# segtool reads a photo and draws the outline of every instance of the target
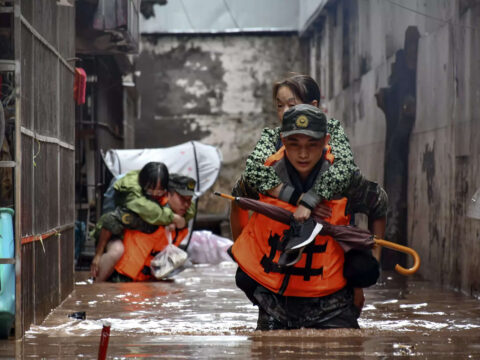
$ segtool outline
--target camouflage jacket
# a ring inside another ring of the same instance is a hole
[[[338,120],[331,118],[328,122],[328,132],[331,136],[330,143],[334,157],[334,162],[326,172],[319,176],[315,183],[314,188],[315,193],[321,198],[326,199],[330,199],[336,194],[342,193],[348,188],[353,173],[357,170],[347,136]],[[280,128],[271,129],[265,128],[262,132],[260,139],[255,147],[253,151],[247,159],[245,170],[240,181],[246,182],[246,186],[252,188],[261,193],[266,194],[267,191],[279,185],[282,182],[275,172],[273,168],[264,166],[266,159],[277,151],[277,145],[280,140]]]
[[[351,214],[362,213],[368,216],[370,221],[387,216],[388,198],[386,192],[378,183],[367,180],[358,169],[352,173],[351,177],[347,180],[348,186],[342,193],[336,194],[331,198],[346,197],[348,200],[346,213]],[[235,185],[232,191],[232,195],[237,196],[258,199],[258,192],[253,188],[241,177]]]

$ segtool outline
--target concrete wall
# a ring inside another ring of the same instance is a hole
[[[476,260],[480,255],[480,221],[466,218],[466,203],[480,185],[479,146],[480,122],[475,106],[480,101],[480,35],[477,27],[480,22],[480,2],[475,0],[452,1],[448,0],[404,1],[398,6],[384,0],[342,0],[329,2],[322,12],[322,16],[307,35],[310,43],[310,73],[319,80],[329,114],[341,119],[350,138],[357,163],[365,174],[372,179],[382,182],[385,141],[385,116],[377,106],[374,95],[382,87],[387,86],[396,51],[403,48],[407,26],[416,26],[420,33],[417,69],[417,91],[416,122],[410,141],[408,185],[408,241],[419,253],[422,259],[420,274],[427,278],[476,296],[480,296],[480,266]]]
[[[135,144],[137,148],[166,147],[193,140],[218,146],[223,154],[222,170],[214,189],[229,192],[244,167],[246,158],[253,148],[260,135],[261,129],[266,126],[275,126],[277,122],[271,97],[271,87],[274,81],[281,79],[288,71],[302,71],[301,45],[296,35],[243,35],[182,37],[143,35],[137,66],[141,73],[137,83],[139,91],[142,95],[141,118],[136,125]],[[201,198],[200,207],[202,211],[222,214],[226,212],[228,203],[207,194]]]

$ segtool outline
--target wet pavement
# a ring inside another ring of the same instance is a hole
[[[171,282],[111,284],[89,284],[83,280],[87,274],[79,274],[76,289],[40,326],[32,326],[22,342],[0,341],[0,359],[13,358],[16,350],[17,358],[74,359],[82,358],[93,359],[97,357],[103,321],[111,322],[111,334],[108,352],[108,359],[154,358],[167,359],[387,359],[395,358],[444,359],[480,359],[480,301],[454,292],[439,289],[417,277],[407,278],[391,273],[383,273],[378,285],[366,290],[366,305],[359,320],[361,330],[313,330],[307,329],[265,332],[255,331],[257,310],[235,286],[234,279],[236,265],[231,262],[218,265],[203,265],[185,270]],[[86,320],[68,318],[69,313],[86,311]]]

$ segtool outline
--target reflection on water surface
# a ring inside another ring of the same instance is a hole
[[[317,330],[305,329],[285,331],[255,332],[257,310],[234,285],[235,264],[224,263],[216,266],[197,266],[180,273],[173,282],[111,284],[91,284],[79,279],[74,293],[39,326],[33,326],[27,333],[24,341],[17,343],[17,353],[24,358],[40,357],[65,359],[96,358],[103,320],[111,322],[111,335],[108,356],[113,359],[147,358],[216,359],[234,358],[243,359],[319,359],[352,359],[405,357],[452,359],[480,358],[480,302],[453,292],[443,291],[420,279],[400,277],[395,274],[383,274],[380,283],[366,292],[366,304],[359,322],[362,330]],[[86,320],[75,320],[67,315],[77,311],[86,311]],[[3,341],[0,345],[0,353],[9,352],[12,356],[13,352]]]

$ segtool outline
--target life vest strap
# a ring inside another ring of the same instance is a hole
[[[271,266],[267,264],[274,264],[273,260],[276,254],[278,247],[281,244],[280,237],[278,234],[271,235],[273,234],[271,232],[268,241],[268,243],[270,247],[270,253],[268,257],[268,259],[264,254],[264,258],[268,261],[265,262],[266,265],[263,266],[265,273],[268,273],[273,270],[271,270]]]
[[[268,257],[264,256],[261,261],[261,265],[265,268],[269,268],[271,272],[283,274],[287,274],[291,275],[308,277],[307,282],[311,276],[323,276],[323,266],[319,268],[312,268],[310,269],[291,266],[287,267],[288,266],[281,266],[274,262],[269,261]]]
[[[306,269],[310,269],[312,268],[313,252],[309,251],[308,253],[307,251],[307,256],[305,266]],[[304,279],[305,281],[309,281],[310,279],[310,273],[306,273],[308,274],[305,274]],[[322,268],[322,275],[323,273],[323,266]]]
[[[304,252],[307,256],[305,267],[303,268],[291,266],[289,267],[279,265],[273,261],[277,251],[283,249],[283,242],[278,234],[273,234],[271,232],[268,241],[270,248],[270,253],[268,257],[265,254],[260,261],[265,273],[273,272],[287,275],[287,279],[292,275],[303,276],[305,281],[309,281],[312,276],[323,276],[323,266],[312,270],[313,253],[322,253],[326,251],[328,240],[325,244],[319,245],[311,243],[304,249]]]

